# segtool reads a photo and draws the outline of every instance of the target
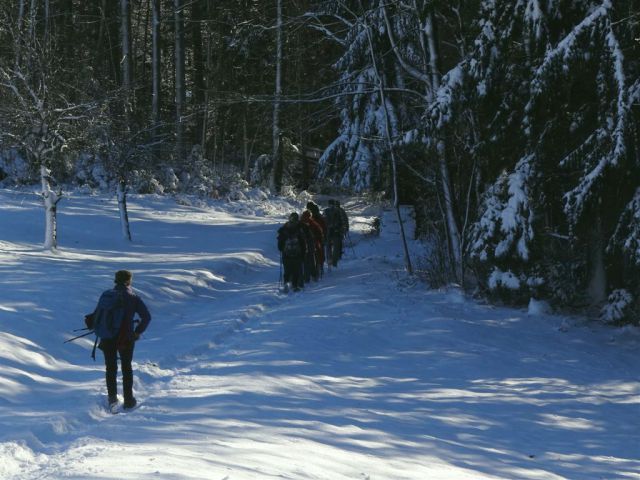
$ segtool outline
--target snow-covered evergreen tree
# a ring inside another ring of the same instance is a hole
[[[500,2],[484,2],[485,11],[494,11],[483,23],[482,36],[477,43],[476,56],[469,62],[474,68],[480,91],[489,95],[499,79],[520,78],[520,93],[527,84],[526,104],[523,111],[507,97],[505,113],[522,122],[525,142],[512,142],[500,133],[512,130],[504,118],[490,128],[488,140],[497,143],[500,151],[509,152],[513,147],[499,147],[506,142],[516,146],[512,158],[519,157],[515,167],[509,168],[509,157],[502,154],[495,167],[513,172],[499,175],[495,185],[489,189],[474,230],[473,255],[491,267],[497,257],[520,267],[521,271],[541,275],[547,285],[547,294],[567,300],[566,290],[572,289],[588,303],[604,300],[611,273],[604,258],[604,248],[610,241],[618,219],[624,223],[623,208],[633,194],[638,178],[637,150],[627,148],[638,142],[632,138],[637,128],[637,119],[631,115],[632,98],[635,94],[634,80],[638,77],[636,27],[627,15],[635,2],[586,1],[570,2],[540,2],[531,0],[516,3],[512,11]],[[515,231],[529,234],[519,237],[518,248],[513,248],[513,230],[502,231],[502,222],[495,222],[499,227],[487,227],[508,212],[515,212],[510,206],[520,195],[505,195],[506,178],[518,181],[525,189],[528,207],[511,225],[521,225]],[[513,77],[502,77],[498,69],[477,54],[485,52],[484,58],[504,58],[505,47],[499,36],[522,48],[519,53],[524,61],[517,65],[512,55],[504,72],[520,72]],[[565,249],[549,249],[543,237],[565,238]],[[528,164],[527,174],[523,176],[522,163]],[[521,76],[530,68],[530,77]],[[636,52],[635,58],[624,52]],[[567,276],[567,270],[578,274]]]
[[[331,178],[340,185],[362,190],[371,188],[381,190],[388,189],[393,165],[389,158],[385,123],[388,119],[393,145],[404,153],[399,156],[406,171],[404,178],[415,177],[432,189],[435,184],[437,188],[435,195],[441,202],[455,279],[462,280],[462,247],[460,224],[464,222],[456,214],[459,199],[453,185],[450,162],[453,152],[450,146],[449,133],[442,121],[437,129],[425,128],[425,119],[436,115],[431,112],[436,103],[448,103],[441,98],[454,94],[448,89],[460,79],[456,75],[458,69],[443,77],[440,50],[442,42],[439,33],[439,23],[448,6],[418,0],[404,4],[383,1],[367,3],[367,11],[360,8],[364,3],[356,2],[352,9],[343,2],[327,2],[321,11],[323,15],[338,18],[346,28],[346,36],[340,37],[332,32],[328,35],[344,47],[344,53],[335,65],[341,76],[337,89],[341,123],[339,135],[326,150],[320,161],[320,175]],[[373,67],[374,62],[384,87],[384,96],[377,90],[378,78]],[[371,27],[371,47],[365,31],[366,26]],[[456,1],[448,7],[455,11]],[[373,51],[374,59],[369,56],[369,50]],[[443,110],[438,116],[446,116]]]
[[[349,7],[345,7],[342,2],[326,2],[315,14],[319,17],[329,17],[340,20],[341,28],[347,30],[345,34],[332,33],[329,37],[336,41],[344,48],[344,52],[334,66],[339,74],[339,79],[335,87],[340,114],[340,125],[337,138],[328,146],[319,161],[320,176],[329,179],[338,186],[351,187],[359,191],[374,188],[385,189],[387,180],[384,176],[385,170],[384,158],[387,147],[385,141],[385,116],[379,93],[376,88],[377,78],[371,61],[369,45],[365,27],[370,24],[375,54],[381,65],[387,90],[397,86],[398,76],[389,76],[389,60],[380,55],[389,48],[383,26],[384,20],[380,9],[372,9],[361,13],[356,1]],[[392,133],[395,138],[399,135],[397,106],[390,99],[387,103],[387,111],[390,112]],[[367,16],[366,23],[355,12]]]

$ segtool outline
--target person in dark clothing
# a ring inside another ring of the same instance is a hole
[[[349,228],[349,222],[347,214],[345,210],[341,205],[339,200],[334,200],[334,207],[340,212],[342,238],[340,256],[341,259],[344,252],[344,243],[348,234]]]
[[[335,204],[335,200],[329,200],[329,206],[324,210],[323,215],[327,226],[326,245],[326,254],[327,262],[334,267],[336,267],[341,256],[342,248],[343,228],[341,215],[339,210]]]
[[[282,255],[282,261],[284,272],[284,290],[288,291],[290,282],[294,291],[298,291],[304,286],[303,275],[303,263],[306,253],[306,239],[300,223],[298,214],[294,212],[290,214],[288,222],[283,225],[278,231],[277,241],[278,249]]]
[[[124,303],[124,317],[117,337],[108,339],[101,339],[98,346],[104,353],[106,372],[106,382],[109,406],[113,408],[117,403],[117,373],[118,369],[117,360],[118,352],[120,355],[124,401],[123,406],[127,409],[135,407],[137,401],[133,394],[133,377],[132,360],[135,343],[147,328],[151,320],[151,316],[146,306],[140,297],[131,289],[132,273],[126,270],[116,271],[114,290],[122,294]],[[140,322],[134,326],[134,314],[139,316]]]
[[[345,210],[341,205],[339,200],[334,200],[334,205],[338,210],[340,214],[342,230],[343,237],[344,235],[345,237],[349,230],[349,223],[348,216]]]

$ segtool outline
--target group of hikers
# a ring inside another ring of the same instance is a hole
[[[103,292],[94,311],[85,316],[86,333],[68,340],[72,341],[92,333],[96,333],[96,340],[92,354],[94,360],[96,347],[103,351],[106,370],[105,375],[108,399],[108,409],[113,413],[118,413],[117,377],[119,357],[122,372],[123,406],[125,410],[134,408],[138,403],[133,393],[133,376],[132,361],[135,344],[151,321],[151,314],[142,299],[131,289],[133,274],[126,269],[115,272],[114,287]],[[328,200],[328,207],[322,212],[317,204],[311,201],[307,203],[305,211],[300,215],[296,212],[290,214],[288,220],[278,231],[278,248],[281,253],[281,260],[284,271],[284,289],[298,291],[311,280],[318,280],[323,276],[325,260],[329,268],[336,267],[343,254],[343,240],[348,235],[349,227],[348,216],[338,200]]]
[[[317,281],[323,276],[325,260],[329,268],[336,267],[343,254],[344,239],[348,235],[349,225],[347,214],[337,199],[329,199],[327,208],[322,212],[317,204],[312,201],[308,202],[304,211],[299,215],[296,211],[290,214],[286,223],[278,229],[277,241],[278,249],[281,254],[281,264],[283,268],[283,291],[288,292],[290,288],[294,291],[298,291],[312,280]]]

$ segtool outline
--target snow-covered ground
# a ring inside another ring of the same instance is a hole
[[[42,251],[44,217],[38,197],[24,191],[0,190],[0,479],[194,479],[391,480],[414,479],[640,479],[640,335],[637,329],[614,329],[583,320],[478,304],[454,289],[433,292],[402,274],[403,259],[394,215],[354,200],[347,202],[353,243],[339,267],[300,293],[285,295],[278,290],[279,260],[274,233],[292,207],[285,202],[258,199],[231,203],[177,204],[173,198],[134,196],[129,199],[133,244],[122,241],[115,201],[110,197],[73,193],[59,204],[59,251]],[[154,319],[134,352],[135,392],[142,405],[132,412],[116,415],[106,414],[102,358],[90,360],[91,338],[63,344],[93,308],[100,292],[111,286],[114,271],[124,268],[134,271],[134,286],[149,306]],[[367,235],[369,220],[379,213],[383,218],[380,238]]]

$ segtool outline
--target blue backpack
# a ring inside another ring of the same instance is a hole
[[[103,292],[94,311],[91,326],[96,336],[92,356],[95,361],[95,350],[98,340],[108,339],[112,339],[117,337],[123,322],[125,314],[124,296],[122,292],[113,289]]]

